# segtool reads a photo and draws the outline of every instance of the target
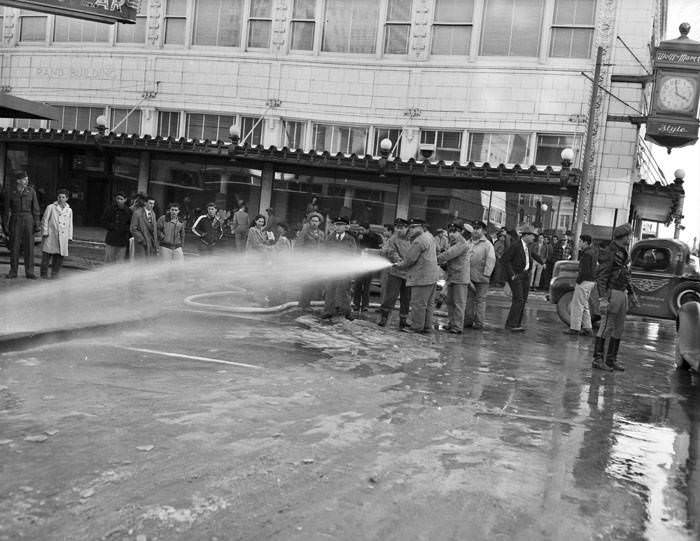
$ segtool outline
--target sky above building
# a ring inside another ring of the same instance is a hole
[[[686,194],[685,199],[683,224],[686,228],[681,233],[680,238],[692,246],[695,238],[700,241],[700,213],[698,209],[700,201],[700,143],[692,146],[673,150],[669,156],[666,149],[650,144],[654,154],[667,180],[672,182],[676,169],[683,169],[686,173],[684,186]],[[688,22],[691,26],[689,37],[700,42],[700,2],[696,0],[670,0],[669,5],[668,22],[665,39],[673,39],[679,36],[678,26],[683,22]],[[659,236],[673,236],[673,227],[664,230]]]

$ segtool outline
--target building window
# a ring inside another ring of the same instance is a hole
[[[325,23],[322,50],[328,52],[351,53],[375,53],[376,47],[377,21],[379,17],[379,2],[375,0],[326,0]]]
[[[544,166],[546,165],[559,166],[561,163],[561,153],[564,148],[572,148],[577,156],[578,154],[578,138],[572,135],[538,135],[535,160],[535,164]],[[574,163],[577,161],[574,158]]]
[[[485,0],[481,47],[481,55],[510,56],[538,56],[542,21],[544,0]]]
[[[305,145],[305,130],[306,122],[283,120],[284,138],[283,145],[290,149],[303,149]]]
[[[13,121],[13,128],[22,129],[30,129],[28,128],[37,129],[41,129],[43,121],[39,119],[26,119],[15,118]]]
[[[47,16],[42,14],[23,10],[20,14],[20,42],[28,42],[45,41],[46,39]]]
[[[366,127],[354,126],[349,126],[327,125],[316,124],[314,127],[314,149],[317,151],[328,151],[332,154],[340,153],[362,155],[366,153],[368,129]]]
[[[241,138],[240,140],[241,144],[246,143],[252,146],[262,145],[263,121],[258,117],[240,117],[240,126]]]
[[[212,46],[241,47],[241,33],[243,17],[243,0],[196,0],[195,4],[194,39],[194,45]]]
[[[179,132],[180,112],[160,111],[158,114],[158,128],[157,135],[166,138],[168,137],[179,138]]]
[[[551,57],[587,58],[591,56],[594,28],[596,0],[556,0],[554,12],[550,50]]]
[[[393,145],[392,149],[393,151],[392,155],[396,157],[400,157],[401,143],[401,136],[402,130],[399,128],[375,128],[374,137],[373,156],[381,156],[380,145],[381,141],[386,138],[390,139]]]
[[[314,43],[315,21],[315,12],[316,0],[294,0],[294,4],[291,25],[291,39],[290,50],[313,50]]]
[[[109,41],[109,25],[95,22],[60,16],[56,16],[54,27],[54,42],[105,42]]]
[[[214,141],[223,140],[227,140],[229,136],[229,130],[232,125],[236,123],[235,116],[229,115],[197,114],[191,113],[186,116],[186,137],[194,139],[208,139]]]
[[[167,45],[184,45],[186,40],[186,22],[187,0],[167,0],[165,15],[165,32],[164,43]]]
[[[567,214],[563,214],[559,216],[559,220],[558,229],[565,231],[569,230],[571,226],[571,216]]]
[[[431,145],[433,148],[433,153],[428,159],[432,161],[454,161],[459,162],[461,157],[462,136],[462,132],[454,131],[443,131],[427,130],[421,132],[421,145]]]
[[[134,43],[141,44],[145,43],[147,18],[147,2],[137,2],[137,6],[136,20],[135,24],[129,24],[117,23],[114,25],[116,30],[116,43]]]
[[[528,135],[524,134],[482,133],[472,133],[470,137],[468,151],[468,161],[477,162],[487,162],[492,165],[505,164],[516,164],[525,165],[528,158],[528,143],[529,139]]]
[[[271,40],[272,16],[272,0],[251,0],[249,23],[248,48],[269,48]]]
[[[58,105],[53,107],[58,110],[58,119],[49,121],[49,129],[80,130],[89,130],[91,131],[95,129],[97,117],[105,113],[104,108],[100,107],[85,107],[63,106]]]
[[[111,111],[111,115],[110,130],[119,133],[132,134],[141,135],[141,110],[134,110],[127,116],[130,110],[131,109],[119,109],[113,108]]]
[[[387,18],[385,28],[385,35],[384,52],[388,54],[407,54],[408,50],[409,38],[411,26],[412,6],[412,0],[389,0],[387,14]]]
[[[432,43],[431,52],[435,55],[468,55],[473,23],[474,0],[436,0],[435,11],[432,33]]]

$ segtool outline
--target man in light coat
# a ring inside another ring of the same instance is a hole
[[[139,259],[146,259],[155,257],[158,253],[159,249],[159,243],[156,224],[157,222],[154,209],[155,201],[152,197],[146,196],[144,205],[134,209],[131,220],[130,231],[134,239],[134,258]]]
[[[486,236],[487,226],[483,221],[474,221],[473,226],[472,239],[468,255],[470,274],[470,281],[472,285],[468,291],[465,321],[465,328],[470,328],[478,330],[482,330],[485,324],[486,298],[489,289],[490,279],[495,267],[496,261],[495,249]]]
[[[40,276],[45,279],[49,278],[48,270],[51,263],[51,278],[58,278],[64,257],[68,255],[68,243],[73,240],[73,220],[72,211],[67,202],[69,194],[68,190],[62,189],[57,191],[57,201],[47,206],[42,219],[42,259],[40,269]]]
[[[443,329],[453,334],[462,334],[468,290],[471,288],[469,263],[467,255],[470,245],[461,234],[463,230],[462,224],[453,223],[448,225],[447,231],[450,246],[437,256],[438,264],[446,267],[447,280],[447,289],[446,302],[448,310],[448,324]]]
[[[411,323],[410,327],[401,329],[405,332],[411,332],[425,334],[432,332],[432,322],[435,303],[436,284],[439,274],[439,268],[437,262],[436,245],[435,240],[428,230],[424,220],[415,218],[409,221],[409,237],[413,240],[402,262],[397,263],[396,267],[407,271],[406,283],[411,289],[411,300],[410,305]]]
[[[386,326],[391,312],[394,308],[397,299],[400,299],[399,318],[399,330],[406,328],[410,307],[410,288],[406,285],[407,271],[392,266],[388,271],[385,289],[383,293],[383,299],[380,309],[381,315],[378,325],[382,327]],[[380,253],[394,263],[402,261],[405,257],[411,244],[408,235],[408,221],[398,217],[394,223],[394,233],[383,245]]]

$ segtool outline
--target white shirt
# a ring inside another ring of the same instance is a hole
[[[524,250],[525,256],[525,264],[524,271],[529,271],[530,266],[529,257],[529,251],[526,243],[521,238],[521,242]]]

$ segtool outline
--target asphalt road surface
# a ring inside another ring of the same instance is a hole
[[[696,463],[700,445],[698,383],[693,376],[673,370],[674,323],[630,320],[620,353],[629,370],[614,374],[591,373],[589,339],[566,337],[553,311],[535,303],[528,313],[528,332],[516,336],[500,330],[428,337],[406,335],[365,320],[324,325],[312,317],[293,314],[248,319],[177,309],[129,325],[5,345],[0,363],[0,540],[262,540],[460,540],[697,539],[700,535],[700,485]],[[495,326],[505,319],[504,308],[490,308],[489,319]]]

